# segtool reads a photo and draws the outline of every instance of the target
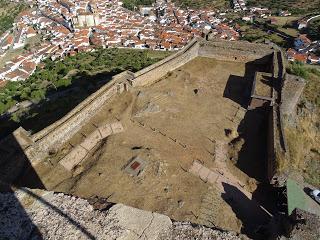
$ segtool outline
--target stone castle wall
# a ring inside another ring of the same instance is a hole
[[[273,48],[267,45],[252,44],[245,42],[238,42],[216,41],[208,42],[196,37],[187,46],[178,52],[140,71],[133,73],[127,71],[114,76],[112,80],[82,102],[64,117],[41,131],[31,136],[28,142],[31,143],[24,150],[30,161],[35,163],[41,160],[48,155],[49,151],[57,148],[69,140],[75,133],[79,131],[84,124],[87,123],[94,114],[109,99],[121,92],[128,89],[129,85],[136,87],[148,85],[153,83],[158,80],[169,72],[174,70],[182,66],[191,60],[199,56],[204,57],[214,58],[221,61],[233,61],[246,62],[259,60],[263,63],[269,60],[274,50]]]
[[[281,144],[281,138],[284,137],[282,130],[283,130],[279,125],[280,118],[279,112],[279,108],[277,105],[273,105],[269,111],[268,122],[268,132],[267,145],[268,155],[267,174],[268,180],[272,185],[277,186],[283,186],[286,181],[286,175],[282,171],[282,163],[281,163],[284,159],[286,153]]]
[[[253,45],[252,43],[244,42],[233,42],[211,41],[209,42],[201,42],[200,44],[199,51],[198,55],[202,57],[214,58],[221,61],[248,62],[253,61],[257,61],[261,58],[261,64],[266,63],[270,61],[270,57],[265,57],[271,55],[273,51],[272,48],[267,45],[263,44],[257,44]]]
[[[268,124],[267,143],[267,154],[268,152],[267,160],[268,162],[267,167],[267,171],[268,181],[271,182],[273,181],[273,178],[275,174],[276,168],[275,155],[276,157],[275,150],[276,149],[275,142],[275,136],[276,128],[275,130],[276,125],[274,116],[275,112],[275,110],[272,106],[272,108],[269,112],[268,117]]]
[[[132,81],[132,86],[143,86],[151,84],[155,82],[165,75],[170,71],[172,71],[184,65],[188,62],[197,57],[199,49],[199,39],[195,38],[180,51],[166,58],[161,61],[143,69],[139,71],[134,74],[134,78]]]
[[[304,87],[304,81],[295,76],[293,76],[286,74],[286,61],[282,51],[278,46],[274,46],[275,51],[273,55],[273,63],[274,89],[273,93],[274,103],[269,113],[268,140],[268,180],[272,185],[281,187],[285,185],[288,175],[285,168],[283,166],[285,161],[289,161],[288,148],[284,130],[283,115],[291,114],[299,99]]]
[[[128,79],[132,78],[132,73],[128,72],[123,72],[113,77],[111,81],[105,85],[96,92],[91,95],[66,115],[62,118],[39,132],[31,136],[31,141],[35,143],[26,148],[26,153],[29,158],[35,160],[42,158],[47,155],[49,151],[57,148],[62,145],[70,139],[76,132],[80,130],[83,125],[89,121],[93,114],[107,101],[118,93],[124,90],[123,84],[127,84]]]
[[[283,114],[288,115],[292,114],[294,111],[298,103],[306,83],[305,80],[297,76],[286,74],[285,80],[283,86],[281,94],[282,103],[281,104],[281,110]]]

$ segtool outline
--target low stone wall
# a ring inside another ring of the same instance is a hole
[[[272,55],[273,51],[272,47],[262,44],[254,44],[246,42],[241,42],[219,41],[211,41],[209,42],[201,42],[200,44],[198,56],[212,58],[222,61],[244,62],[257,61],[262,58],[261,64],[266,63],[271,59],[265,56]]]
[[[77,165],[85,159],[89,153],[100,141],[113,134],[119,133],[123,131],[124,130],[122,125],[119,121],[111,124],[105,124],[98,128],[82,141],[79,145],[72,149],[70,153],[65,156],[59,163],[60,164],[67,170],[70,171]]]
[[[112,80],[96,92],[90,96],[65,116],[51,125],[39,132],[31,136],[32,140],[36,143],[26,150],[28,154],[32,159],[45,155],[49,150],[57,148],[69,140],[84,124],[88,122],[94,113],[109,99],[125,89],[123,85],[127,84],[128,79],[132,78],[132,74],[129,72],[124,72],[115,76],[114,76]]]

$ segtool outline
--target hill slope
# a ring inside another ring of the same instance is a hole
[[[26,8],[26,7],[27,6],[22,3],[11,2],[7,0],[0,0],[0,35],[7,30],[11,28],[15,18],[16,16],[17,18],[18,14]]]
[[[175,1],[177,6],[181,6],[183,8],[192,8],[196,9],[201,8],[226,8],[230,7],[230,1],[228,0],[173,0]]]
[[[248,0],[247,5],[250,6],[260,6],[267,7],[273,10],[289,10],[293,13],[298,14],[310,13],[320,11],[319,7],[320,5],[320,0]]]

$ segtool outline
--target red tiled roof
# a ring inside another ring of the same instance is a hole
[[[296,54],[293,56],[296,61],[305,62],[306,62],[308,57],[307,54]]]

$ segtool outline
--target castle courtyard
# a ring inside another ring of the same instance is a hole
[[[248,219],[256,224],[264,223],[268,216],[251,197],[256,188],[257,182],[250,174],[229,160],[230,142],[238,137],[246,114],[246,108],[255,71],[267,71],[266,66],[253,63],[218,61],[214,59],[198,57],[163,77],[151,85],[132,89],[112,98],[65,144],[54,154],[50,155],[43,163],[38,165],[36,170],[42,182],[47,189],[87,198],[94,196],[106,198],[111,202],[122,203],[135,207],[164,214],[175,220],[187,221],[239,231]],[[84,160],[79,162],[75,157],[70,160],[61,160],[66,154],[79,145],[83,146],[84,139],[105,123],[109,123],[114,132],[99,143]],[[246,156],[253,166],[260,163],[255,152],[249,152]],[[240,213],[235,212],[231,200],[242,206]],[[259,119],[254,123],[259,126]],[[250,213],[253,208],[258,210]],[[116,124],[118,130],[114,131]],[[260,144],[259,139],[256,144]]]

